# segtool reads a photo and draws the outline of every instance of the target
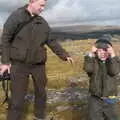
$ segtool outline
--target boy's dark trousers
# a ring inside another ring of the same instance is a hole
[[[106,103],[101,99],[98,97],[94,96],[90,96],[88,103],[88,120],[117,120],[117,116],[115,112],[115,104],[110,103]]]
[[[24,98],[26,94],[28,86],[28,78],[29,74],[31,74],[33,79],[35,94],[35,101],[34,108],[35,106],[35,111],[34,113],[37,118],[44,118],[44,114],[46,103],[46,93],[45,88],[47,80],[46,77],[45,68],[45,64],[36,64],[38,65],[25,64],[18,62],[13,62],[11,68],[11,97],[12,95],[11,102],[9,104],[7,120],[20,120],[22,109],[22,108],[24,104]]]

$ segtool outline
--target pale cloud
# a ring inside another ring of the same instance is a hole
[[[62,24],[63,23],[70,23],[74,22],[81,23],[94,23],[92,24],[99,23],[104,23],[104,22],[105,21],[110,21],[105,23],[109,24],[111,24],[115,23],[120,25],[120,22],[116,23],[117,20],[120,19],[120,13],[119,15],[120,7],[120,1],[118,0],[103,0],[105,1],[97,0],[64,0],[59,0],[59,2],[50,9],[47,10],[44,15],[50,22],[50,23],[54,23],[53,24],[57,22]]]
[[[48,0],[48,3],[46,7],[45,12],[42,13],[42,17],[43,15],[47,21],[52,25],[58,25],[75,24],[94,24],[113,25],[120,25],[120,13],[119,15],[120,7],[120,0],[81,0]],[[0,25],[3,25],[9,14],[17,8],[22,6],[22,5],[26,4],[28,0],[20,1],[22,0],[0,0]]]

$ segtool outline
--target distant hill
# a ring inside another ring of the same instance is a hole
[[[52,27],[53,33],[52,35],[54,35],[52,36],[61,40],[72,39],[72,40],[79,39],[90,39],[88,38],[94,39],[99,37],[104,34],[111,34],[112,36],[115,35],[120,35],[120,26],[106,26],[90,25],[73,25],[69,26],[64,26],[56,27]],[[0,29],[0,34],[1,36],[2,29]],[[1,40],[0,42],[1,44]]]
[[[106,26],[90,25],[73,25],[75,26],[71,26],[55,27],[53,29],[53,33],[56,37],[60,37],[59,38],[64,40],[65,39],[69,38],[70,39],[74,39],[72,40],[77,39],[86,39],[90,38],[94,39],[99,37],[104,34],[119,35],[120,35],[120,26]]]
[[[114,30],[112,29],[119,30],[120,30],[120,26],[105,26],[91,25],[72,25],[74,26],[70,25],[72,26],[65,26],[57,27],[53,27],[53,30],[56,32],[61,32],[76,33],[86,33],[94,31],[109,30]]]

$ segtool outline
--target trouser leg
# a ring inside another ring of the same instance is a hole
[[[45,65],[38,65],[40,66],[36,65],[38,66],[34,66],[34,68],[32,68],[32,73],[34,85],[35,93],[35,102],[34,107],[35,111],[34,113],[37,118],[43,119],[45,115],[46,101],[46,92],[45,88],[47,81],[45,70]]]
[[[117,120],[117,115],[115,109],[115,104],[108,103],[104,103],[103,109],[105,117],[106,117],[106,120]]]
[[[104,120],[104,118],[102,110],[102,101],[99,99],[95,97],[90,96],[88,103],[88,120]]]
[[[23,66],[19,65],[12,65],[11,70],[11,102],[9,104],[8,113],[7,120],[20,120],[21,111],[24,101],[24,97],[26,93],[28,85],[28,69]]]

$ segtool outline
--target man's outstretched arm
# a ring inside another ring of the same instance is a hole
[[[73,59],[72,58],[68,53],[67,51],[66,53],[66,50],[62,48],[60,44],[56,41],[56,38],[52,37],[52,35],[48,38],[47,42],[48,48],[49,46],[51,50],[58,56],[60,56],[58,57],[65,61],[68,61],[69,63],[73,63]]]

